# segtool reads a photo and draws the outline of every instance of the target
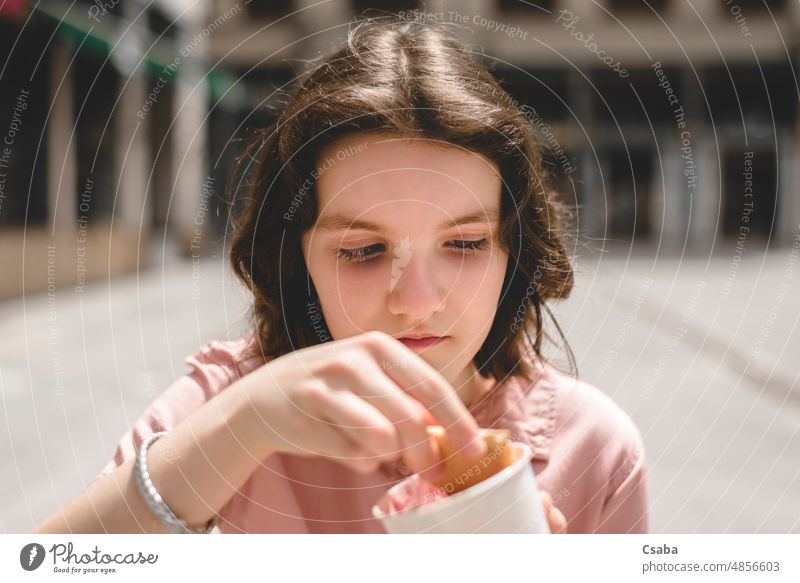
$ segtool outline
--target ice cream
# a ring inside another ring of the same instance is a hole
[[[428,432],[437,439],[442,456],[442,476],[435,484],[449,495],[461,491],[482,481],[497,473],[514,462],[514,456],[510,447],[510,431],[503,429],[480,429],[480,434],[486,442],[487,450],[483,457],[477,458],[468,458],[454,448],[450,442],[442,426],[428,426]]]
[[[510,441],[509,432],[502,430],[480,430],[489,447],[481,458],[468,459],[452,448],[441,428],[430,428],[442,452],[443,475],[434,483],[427,481],[417,473],[392,486],[373,506],[372,513],[389,533],[549,533],[548,527],[531,462],[532,450],[527,444]]]
[[[487,444],[487,452],[480,458],[468,458],[454,448],[442,426],[429,426],[428,431],[437,441],[441,455],[442,476],[433,483],[416,474],[391,490],[388,499],[388,511],[392,513],[400,512],[439,500],[468,488],[492,476],[513,463],[515,457],[510,446],[510,431],[502,429],[480,429],[480,434]]]

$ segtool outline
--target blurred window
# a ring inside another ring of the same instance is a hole
[[[45,48],[53,29],[34,18],[25,25],[0,18],[0,52],[6,62],[0,86],[0,226],[44,223],[48,217],[47,178],[47,135],[46,120],[51,103],[50,77],[51,73],[50,52]]]
[[[553,12],[557,4],[556,0],[498,0],[497,5],[502,11],[526,12],[532,15],[546,15]]]
[[[393,12],[412,10],[419,7],[419,0],[353,0],[352,4],[355,11],[361,11],[371,9],[382,11]]]
[[[735,4],[741,9],[742,14],[746,17],[748,13],[754,13],[758,12],[762,13],[766,13],[767,9],[771,11],[779,11],[784,9],[786,5],[786,0],[735,0]],[[730,9],[734,3],[726,4],[725,0],[720,0],[720,4],[724,8]]]
[[[612,12],[642,12],[651,13],[655,11],[660,13],[665,11],[669,6],[669,0],[607,0],[606,7]]]
[[[75,114],[78,174],[76,188],[76,206],[80,206],[82,194],[91,178],[91,200],[88,205],[88,212],[82,210],[79,215],[89,218],[111,214],[116,194],[117,182],[115,154],[115,138],[113,114],[119,88],[119,75],[107,59],[87,51],[79,51],[75,57],[73,71],[73,104]]]
[[[262,19],[276,19],[287,15],[297,8],[292,0],[253,0],[246,4],[247,10],[251,16]]]
[[[723,235],[733,238],[745,236],[749,239],[775,239],[778,205],[778,174],[777,159],[773,148],[754,148],[746,158],[743,152],[743,147],[725,149],[723,154]],[[751,184],[746,184],[745,179],[750,179]],[[743,175],[746,170],[748,175]]]

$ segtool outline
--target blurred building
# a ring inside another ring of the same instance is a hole
[[[799,54],[800,4],[786,0],[556,0],[379,1],[335,0],[319,4],[313,0],[251,2],[226,28],[213,36],[211,59],[234,71],[247,99],[240,111],[212,112],[212,140],[218,153],[230,156],[231,136],[270,117],[270,106],[279,107],[286,89],[318,54],[337,47],[354,15],[400,12],[404,17],[452,22],[463,27],[463,39],[481,53],[500,81],[525,108],[550,151],[550,167],[559,174],[569,202],[578,209],[577,228],[584,235],[615,241],[643,243],[678,252],[711,253],[747,238],[747,245],[787,244],[800,225],[800,134],[797,111],[800,93],[793,62]],[[238,5],[236,0],[215,0],[216,14]],[[411,17],[406,12],[416,9],[421,15]]]
[[[206,2],[110,0],[17,2],[0,4],[0,80],[0,259],[7,275],[0,279],[0,297],[75,285],[77,293],[91,279],[134,270],[149,263],[151,251],[167,236],[183,247],[189,247],[205,211],[203,207],[213,188],[208,179],[206,120],[210,93],[206,61],[208,16]]]
[[[404,18],[450,21],[524,108],[549,150],[548,162],[576,214],[577,231],[596,240],[644,243],[666,249],[703,254],[745,244],[786,244],[800,224],[798,82],[793,63],[798,54],[800,3],[783,0],[483,0],[376,1],[356,0],[201,0],[78,0],[8,0],[0,5],[0,176],[0,259],[9,276],[0,279],[0,298],[63,284],[79,289],[86,280],[144,267],[166,242],[193,257],[219,243],[225,235],[224,189],[231,165],[251,131],[265,125],[277,113],[296,79],[323,54],[339,46],[355,16],[401,12]]]

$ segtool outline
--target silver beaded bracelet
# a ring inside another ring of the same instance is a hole
[[[152,434],[141,445],[136,457],[135,472],[136,480],[139,491],[149,507],[167,528],[171,534],[207,534],[214,528],[217,517],[213,517],[204,527],[189,527],[185,521],[176,517],[166,504],[152,482],[147,467],[147,451],[150,445],[157,439],[168,433],[166,430]]]

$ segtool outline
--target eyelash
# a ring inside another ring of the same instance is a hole
[[[369,262],[376,258],[376,252],[369,254],[365,251],[378,247],[383,247],[383,244],[377,244],[355,249],[337,248],[337,257],[354,264],[360,264]],[[484,238],[479,240],[456,240],[456,242],[464,243],[465,247],[455,247],[460,255],[466,256],[471,255],[488,246],[488,239]]]

